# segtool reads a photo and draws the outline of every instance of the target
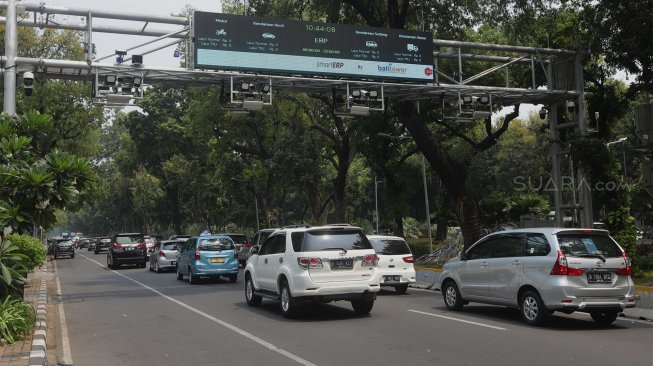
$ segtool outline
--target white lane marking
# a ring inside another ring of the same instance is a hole
[[[498,327],[485,324],[466,320],[451,317],[442,315],[425,312],[414,310],[407,310],[410,312],[426,315],[436,317],[442,318],[469,324],[480,326],[503,331],[507,330],[506,328]]]
[[[64,310],[64,306],[60,282],[59,276],[57,274],[56,279],[56,284],[57,298],[59,303],[58,306],[60,325],[62,345],[62,358],[61,365],[73,365],[72,356],[68,332],[66,319]],[[57,264],[56,260],[54,261],[55,273],[58,273],[57,268]]]
[[[159,291],[153,288],[114,270],[110,270],[114,273],[134,283],[139,285],[172,302],[189,310],[210,320],[231,330],[267,348],[295,361],[300,364],[307,366],[316,366],[316,365],[300,357],[282,349],[254,335],[231,324],[210,315],[182,302],[162,293]],[[90,258],[80,254],[83,257],[95,263],[101,267],[107,267],[102,264]]]

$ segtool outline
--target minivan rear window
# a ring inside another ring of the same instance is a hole
[[[342,249],[349,250],[372,249],[373,248],[366,236],[360,231],[345,230],[341,231],[329,230],[317,230],[315,231],[309,231],[305,232],[301,245],[301,251],[307,252],[313,251],[337,250]]]
[[[164,250],[178,250],[179,243],[163,243],[161,249]]]
[[[200,239],[199,246],[198,244],[198,249],[202,251],[214,251],[229,250],[234,249],[234,245],[232,241],[228,239],[214,238],[210,239]]]
[[[115,241],[119,244],[135,244],[144,242],[144,237],[141,235],[133,235],[129,236],[116,236]]]
[[[404,240],[392,239],[371,239],[369,240],[377,254],[390,255],[398,255],[411,254],[411,250],[407,244]]]
[[[559,233],[557,236],[561,251],[566,255],[572,257],[578,257],[598,255],[606,257],[622,257],[622,252],[618,245],[608,236],[604,235],[588,233]]]

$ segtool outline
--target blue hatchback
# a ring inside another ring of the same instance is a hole
[[[235,245],[230,237],[218,235],[206,236],[192,237],[180,246],[177,261],[177,279],[182,280],[185,275],[188,276],[188,281],[192,284],[197,282],[200,277],[217,277],[221,276],[228,277],[231,282],[236,282],[239,269],[239,263]]]

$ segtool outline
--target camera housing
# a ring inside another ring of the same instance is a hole
[[[31,96],[33,92],[34,84],[34,74],[31,72],[27,71],[23,73],[23,82],[24,92],[26,96]]]

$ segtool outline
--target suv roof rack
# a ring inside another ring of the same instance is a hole
[[[352,224],[346,223],[335,223],[333,224],[328,224],[324,226],[353,226]]]
[[[281,229],[301,228],[309,228],[313,226],[306,224],[299,224],[297,225],[290,225],[282,226]]]

